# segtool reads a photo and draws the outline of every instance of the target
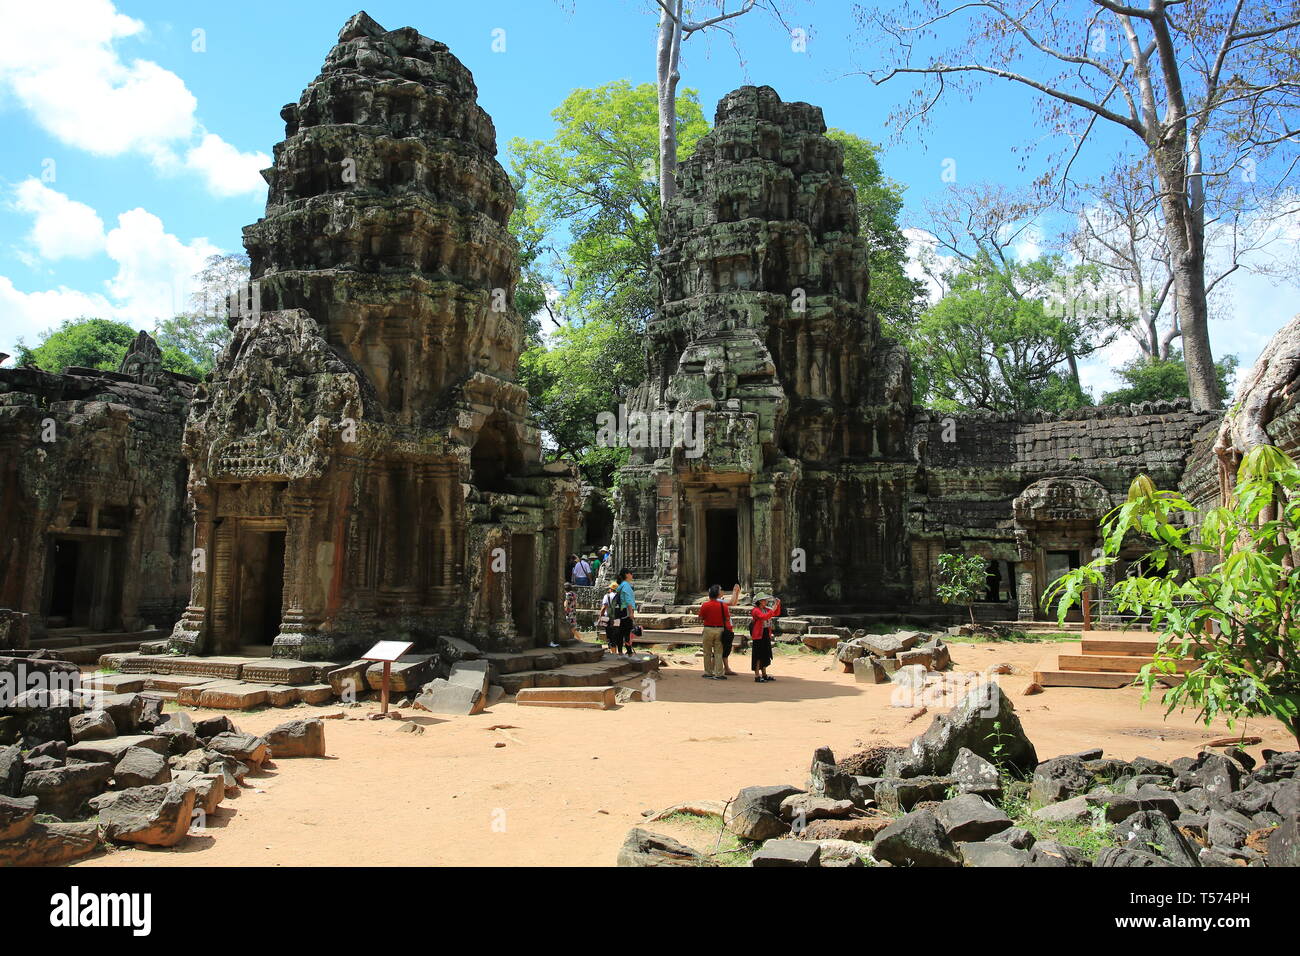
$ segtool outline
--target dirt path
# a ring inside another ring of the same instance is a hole
[[[398,721],[328,720],[328,760],[287,760],[224,805],[207,836],[191,837],[179,851],[125,849],[82,862],[85,866],[286,865],[612,865],[626,831],[643,820],[641,811],[688,800],[729,799],[741,786],[782,783],[803,785],[814,747],[827,743],[841,756],[867,743],[905,743],[928,726],[930,714],[908,723],[915,709],[890,707],[890,686],[859,685],[826,655],[778,657],[772,684],[754,684],[746,673],[725,682],[702,681],[699,663],[687,652],[668,656],[690,665],[667,667],[657,687],[658,701],[629,704],[609,712],[497,706],[482,716],[443,719],[413,712],[425,734],[400,733]],[[1227,729],[1208,730],[1184,715],[1164,721],[1158,701],[1142,707],[1139,690],[1050,689],[1038,696],[1021,696],[1033,666],[1043,654],[1072,646],[1028,644],[954,644],[955,669],[979,671],[1006,661],[1017,671],[1001,678],[1042,758],[1098,746],[1121,759],[1144,755],[1164,759],[1190,753]],[[327,707],[235,715],[239,728],[260,733],[291,717],[339,712]],[[1280,725],[1271,722],[1246,728],[1276,750],[1295,747]]]

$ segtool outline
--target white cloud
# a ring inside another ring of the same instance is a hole
[[[55,261],[65,258],[87,258],[103,251],[105,238],[103,221],[90,206],[71,199],[34,178],[29,178],[18,185],[14,191],[13,209],[34,216],[33,226],[27,237],[41,259]]]
[[[85,316],[116,319],[139,329],[152,329],[159,319],[170,317],[187,307],[195,287],[194,275],[202,269],[208,257],[223,252],[204,237],[185,242],[167,231],[158,216],[138,207],[119,214],[116,225],[105,233],[103,221],[93,209],[31,179],[15,187],[15,207],[36,217],[31,240],[39,252],[49,245],[51,260],[69,256],[68,246],[59,244],[69,222],[83,226],[69,239],[83,255],[102,253],[117,267],[113,277],[104,282],[102,291],[84,292],[61,285],[52,289],[27,292],[18,289],[10,278],[0,275],[0,314],[5,317],[0,349],[10,352],[20,337],[32,345],[44,331],[68,319]]]
[[[203,127],[196,116],[197,100],[178,75],[146,59],[124,60],[116,47],[121,41],[140,36],[145,28],[142,22],[118,13],[111,0],[60,0],[55,26],[48,5],[20,0],[0,0],[0,20],[6,27],[0,34],[0,92],[8,92],[44,130],[61,142],[99,156],[144,155],[163,171],[186,167],[203,175],[215,195],[261,195],[266,184],[234,169],[269,166],[270,156],[261,152],[243,153]]]

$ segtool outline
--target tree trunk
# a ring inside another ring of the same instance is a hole
[[[1190,201],[1190,188],[1181,142],[1176,141],[1156,152],[1156,165],[1161,187],[1161,204],[1164,211],[1164,226],[1174,277],[1174,291],[1176,315],[1182,334],[1184,356],[1192,405],[1195,410],[1215,410],[1220,403],[1216,373],[1209,340],[1207,298],[1204,274],[1204,231],[1199,210]]]
[[[670,200],[676,193],[676,180],[677,150],[675,93],[680,77],[678,66],[681,37],[682,0],[676,0],[674,6],[676,18],[661,9],[656,55],[659,133],[660,187],[661,215]]]

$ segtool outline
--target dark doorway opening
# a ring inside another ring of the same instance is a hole
[[[705,588],[717,583],[725,592],[738,582],[738,540],[739,532],[737,509],[708,510],[705,515],[705,558],[704,562],[705,580],[702,584]]]
[[[512,585],[511,606],[516,633],[524,637],[532,637],[534,633],[534,538],[530,535],[513,535],[511,543],[511,564],[510,568]]]
[[[57,537],[52,540],[47,566],[46,624],[50,627],[76,626],[99,630],[119,626],[116,619],[120,590],[113,561],[114,540],[94,538]]]
[[[244,531],[240,536],[238,572],[239,576],[239,638],[242,645],[271,645],[279,632],[282,611],[284,575],[285,531]]]

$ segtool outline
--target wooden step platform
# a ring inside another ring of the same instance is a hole
[[[1087,631],[1082,633],[1078,651],[1067,645],[1045,656],[1034,671],[1033,680],[1041,686],[1115,688],[1133,685],[1142,667],[1152,662],[1159,640],[1158,635],[1143,631],[1108,632]],[[1185,658],[1174,663],[1179,675],[1194,669],[1198,665],[1193,658]],[[1176,675],[1160,675],[1164,683],[1174,683],[1182,679]]]

